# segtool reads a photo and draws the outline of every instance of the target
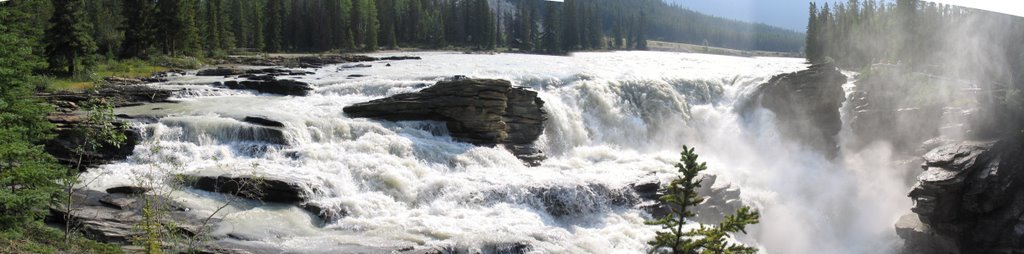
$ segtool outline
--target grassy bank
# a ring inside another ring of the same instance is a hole
[[[192,57],[177,57],[157,56],[147,60],[135,59],[113,60],[102,60],[96,63],[79,74],[69,77],[58,77],[44,76],[39,78],[36,85],[37,89],[43,91],[81,91],[96,88],[104,78],[110,77],[133,78],[144,78],[149,77],[155,73],[165,71],[172,69],[196,69],[202,67],[204,60]]]
[[[92,241],[80,236],[72,238],[69,243],[64,243],[64,236],[62,231],[42,224],[37,224],[26,227],[16,232],[9,230],[0,231],[0,253],[105,253],[124,253],[119,246]]]

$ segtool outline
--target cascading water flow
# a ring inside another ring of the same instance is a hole
[[[237,245],[304,253],[384,252],[412,246],[502,252],[525,246],[539,253],[639,253],[659,228],[643,224],[651,215],[634,206],[636,197],[628,186],[646,178],[671,179],[681,146],[693,145],[716,177],[715,187],[738,186],[744,203],[762,210],[762,222],[738,240],[758,246],[766,253],[878,253],[893,244],[892,221],[908,206],[902,176],[892,175],[888,150],[882,145],[846,152],[834,160],[780,137],[771,111],[756,108],[753,114],[741,114],[736,106],[750,98],[752,91],[774,75],[805,69],[802,58],[751,58],[659,52],[578,53],[570,57],[504,54],[417,53],[423,60],[373,63],[371,68],[323,67],[297,79],[317,85],[310,97],[276,96],[220,90],[208,85],[221,78],[181,77],[160,85],[188,89],[176,103],[120,108],[117,112],[159,120],[137,123],[145,138],[129,159],[90,170],[83,178],[95,180],[85,187],[95,189],[134,184],[140,178],[181,174],[255,176],[281,179],[301,185],[307,202],[345,216],[326,222],[296,206],[252,201],[235,203],[217,214],[224,217],[212,234]],[[537,143],[550,157],[538,167],[528,167],[501,147],[480,147],[452,140],[444,123],[425,121],[395,122],[345,117],[343,106],[419,89],[453,75],[504,79],[538,91],[550,119]],[[201,215],[213,213],[226,198],[222,195],[184,188],[172,195]],[[280,122],[282,126],[264,126],[241,120],[252,115]]]

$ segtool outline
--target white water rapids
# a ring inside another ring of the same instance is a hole
[[[118,110],[123,114],[170,114],[156,123],[140,124],[145,138],[129,159],[90,170],[82,179],[94,179],[87,187],[99,190],[179,173],[255,175],[286,179],[308,187],[311,203],[348,211],[348,216],[328,225],[317,225],[315,216],[292,205],[241,202],[220,212],[224,219],[212,233],[240,245],[271,248],[297,253],[384,252],[408,246],[451,246],[456,249],[489,251],[488,246],[525,242],[537,253],[643,253],[658,227],[643,224],[651,216],[639,209],[616,205],[606,198],[608,190],[621,189],[653,173],[666,180],[675,174],[673,166],[683,145],[693,145],[721,184],[739,186],[743,200],[763,212],[761,222],[738,240],[760,247],[763,253],[885,253],[898,244],[892,224],[910,205],[903,173],[898,173],[886,145],[876,145],[862,151],[845,151],[834,162],[779,137],[771,112],[761,109],[748,118],[733,110],[759,84],[778,74],[805,69],[802,58],[752,58],[659,52],[578,53],[570,57],[509,54],[414,53],[424,60],[374,62],[370,68],[341,68],[333,66],[313,70],[316,74],[294,78],[316,84],[316,90],[308,97],[259,95],[240,91],[215,91],[203,84],[223,79],[214,77],[182,77],[157,85],[193,88],[174,104],[153,104]],[[539,167],[527,167],[505,149],[480,147],[451,140],[443,124],[431,122],[397,122],[348,118],[341,112],[344,106],[418,89],[452,75],[505,79],[539,91],[550,119],[538,144],[550,157]],[[285,123],[285,145],[268,145],[260,135],[243,135],[250,124],[235,120],[247,116],[262,116]],[[172,194],[202,216],[209,215],[225,200],[224,195],[185,189]],[[557,197],[573,209],[571,214],[558,216],[546,211],[531,191],[560,187]],[[367,77],[348,78],[353,73]]]

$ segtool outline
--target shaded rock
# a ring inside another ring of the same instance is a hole
[[[952,239],[938,234],[931,229],[928,225],[921,222],[917,214],[907,214],[900,217],[895,226],[896,232],[899,237],[906,240],[904,248],[908,250],[914,250],[909,253],[960,253]]]
[[[124,210],[130,209],[136,200],[136,199],[132,198],[125,194],[117,193],[106,195],[99,199],[100,203],[108,206],[114,208]]]
[[[922,90],[940,95],[939,88],[948,86],[928,75],[915,72],[909,68],[895,65],[878,64],[870,67],[870,69],[860,74],[851,94],[847,109],[850,116],[850,128],[855,137],[850,145],[854,148],[859,148],[876,141],[885,141],[893,145],[895,151],[913,151],[916,146],[927,140],[939,135],[943,117],[945,100],[938,100],[922,94]]]
[[[106,189],[107,194],[123,194],[134,195],[143,194],[151,190],[148,188],[144,187],[128,186],[120,186]]]
[[[152,207],[162,207],[166,217],[157,221],[168,227],[173,227],[174,231],[185,236],[192,234],[201,227],[204,218],[199,218],[190,214],[184,207],[173,201],[157,196],[150,196],[115,194],[108,194],[92,190],[79,189],[74,192],[72,197],[75,201],[69,214],[65,206],[58,205],[50,208],[51,213],[47,221],[57,223],[62,223],[69,219],[80,226],[78,230],[87,238],[102,242],[126,245],[131,243],[134,238],[141,236],[142,231],[136,230],[138,225],[143,222],[142,210],[145,203],[143,199],[148,198]],[[212,218],[212,222],[219,221]]]
[[[418,56],[390,56],[388,57],[378,58],[378,60],[389,60],[393,61],[404,60],[421,60],[422,58]]]
[[[351,65],[344,65],[340,67],[340,69],[344,69],[359,68],[368,68],[372,67],[372,65],[364,64],[355,64]]]
[[[314,89],[307,83],[293,80],[281,79],[270,79],[272,80],[258,81],[227,81],[223,82],[224,86],[230,89],[243,90],[254,90],[261,93],[265,93],[282,95],[301,96],[306,96]]]
[[[328,224],[340,220],[340,219],[348,216],[348,211],[341,209],[333,209],[327,208],[315,203],[311,203],[307,202],[298,206],[300,208],[307,211],[321,219],[326,224]]]
[[[1024,199],[1018,198],[1024,194],[1024,143],[1014,138],[991,142],[962,142],[938,147],[925,155],[922,167],[926,169],[918,178],[918,182],[908,194],[914,201],[913,211],[923,226],[914,225],[910,217],[897,228],[909,246],[940,246],[953,245],[951,249],[966,253],[1020,252],[1024,250],[1024,222]],[[948,242],[935,243],[936,239],[944,239]],[[910,253],[928,253],[909,249]]]
[[[299,70],[288,69],[280,68],[265,68],[261,69],[256,69],[246,70],[245,73],[249,75],[262,77],[267,76],[286,76],[284,75],[293,76],[297,76],[314,74],[314,72]],[[257,74],[263,74],[261,75],[255,75]],[[245,75],[239,76],[244,77]]]
[[[182,177],[184,185],[194,188],[207,191],[229,194],[241,197],[246,198],[269,202],[288,203],[300,203],[305,201],[306,192],[303,187],[295,183],[277,179],[240,176],[236,177],[227,175],[215,176],[205,176],[183,175]]]
[[[56,158],[60,163],[71,166],[76,166],[81,159],[82,169],[96,166],[117,160],[122,160],[133,154],[135,146],[141,141],[141,136],[137,130],[126,128],[118,128],[126,138],[125,143],[117,145],[105,143],[93,151],[88,151],[82,154],[76,152],[79,147],[83,147],[85,140],[85,136],[79,129],[85,119],[80,115],[74,115],[61,117],[51,116],[50,121],[58,126],[55,130],[56,136],[44,144],[44,150]],[[123,127],[126,123],[116,122],[115,125]],[[84,128],[98,128],[93,126],[84,126]]]
[[[167,102],[176,90],[168,90],[145,85],[118,85],[116,86],[107,86],[94,91],[72,92],[38,93],[37,96],[59,106],[63,103],[69,102],[77,105],[75,106],[85,105],[89,100],[93,99],[102,100],[110,104],[114,107],[132,106],[146,103]]]
[[[264,117],[256,116],[248,116],[243,119],[243,122],[245,122],[268,127],[284,127],[284,123],[277,121],[268,119]]]
[[[807,70],[774,76],[768,83],[760,85],[755,93],[758,103],[763,107],[773,112],[778,120],[778,129],[783,135],[796,140],[807,146],[823,152],[833,158],[838,152],[837,136],[842,126],[839,109],[846,99],[842,86],[846,81],[846,77],[833,64],[819,64],[810,66]],[[746,105],[746,110],[750,110],[750,105]]]
[[[422,58],[414,56],[398,56],[379,58],[362,55],[351,55],[345,54],[343,55],[321,55],[311,56],[289,57],[280,56],[262,57],[232,57],[225,59],[224,63],[258,66],[279,66],[309,68],[320,68],[326,65],[359,62],[368,62],[382,60],[389,60],[393,61],[404,60],[418,60]]]
[[[377,118],[396,121],[411,120],[434,120],[445,121],[452,137],[460,141],[481,145],[511,144],[514,152],[529,152],[515,154],[528,161],[534,161],[539,157],[534,149],[527,149],[526,146],[531,144],[542,134],[547,115],[543,108],[544,102],[538,97],[536,92],[521,88],[513,88],[510,82],[504,80],[484,79],[457,79],[443,81],[415,93],[400,94],[390,97],[352,105],[344,108],[344,112],[351,117],[360,117]]]

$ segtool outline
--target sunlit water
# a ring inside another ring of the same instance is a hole
[[[569,57],[508,54],[415,53],[424,60],[375,62],[371,68],[324,67],[297,79],[317,84],[315,93],[307,97],[287,97],[219,90],[201,84],[221,80],[214,77],[181,77],[161,86],[192,88],[175,104],[154,104],[118,110],[123,114],[171,114],[154,124],[140,124],[146,139],[128,160],[88,171],[89,188],[102,189],[175,173],[251,175],[286,179],[305,185],[311,202],[350,213],[338,222],[320,226],[310,213],[290,205],[239,202],[220,212],[226,220],[216,226],[214,236],[235,235],[227,241],[256,247],[268,246],[301,253],[330,253],[349,250],[384,251],[410,246],[452,246],[456,249],[489,251],[488,246],[524,242],[540,253],[643,253],[658,227],[643,224],[651,216],[639,209],[612,204],[604,191],[621,189],[653,173],[664,179],[672,178],[673,166],[683,145],[694,146],[719,180],[717,184],[738,186],[746,203],[762,210],[762,222],[738,239],[770,253],[884,253],[897,243],[891,224],[909,205],[902,173],[897,173],[885,145],[875,145],[863,151],[846,151],[834,163],[815,151],[808,151],[779,136],[771,113],[762,109],[743,117],[733,106],[746,101],[753,89],[774,75],[805,69],[802,58],[750,58],[659,52],[580,53]],[[539,91],[550,119],[538,144],[551,157],[538,167],[528,167],[502,148],[477,147],[451,140],[442,124],[430,122],[393,122],[345,117],[341,109],[347,105],[418,89],[452,75],[505,79]],[[239,133],[253,126],[236,120],[246,116],[263,116],[286,123],[285,145],[270,145],[260,137],[240,138]],[[183,189],[173,195],[206,216],[226,200],[222,195]],[[556,188],[558,199],[575,206],[571,215],[557,216],[547,211],[533,191]],[[368,76],[348,79],[352,74]]]

